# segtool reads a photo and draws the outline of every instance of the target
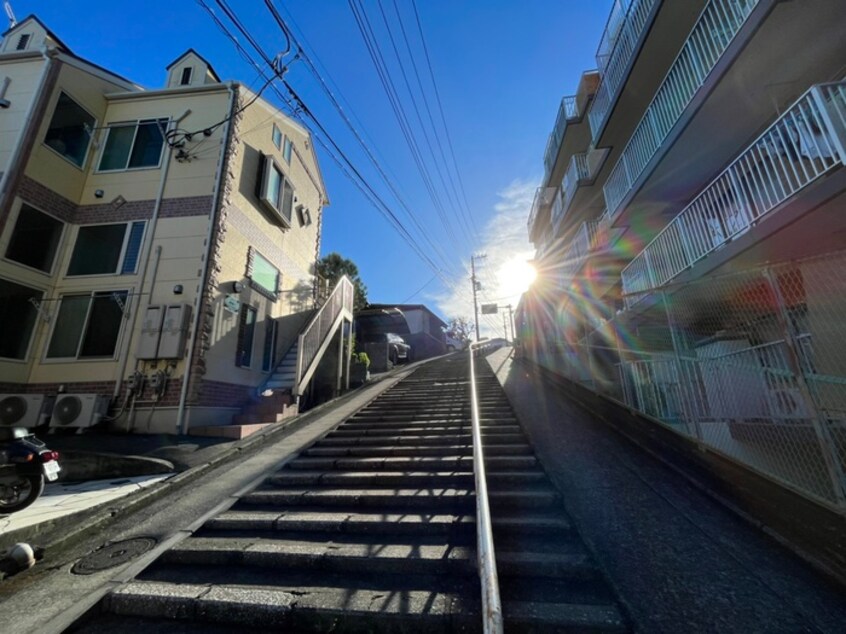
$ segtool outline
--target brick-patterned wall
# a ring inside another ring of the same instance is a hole
[[[40,183],[24,175],[17,193],[22,200],[57,217],[65,222],[79,224],[93,224],[111,222],[125,222],[151,218],[155,205],[155,199],[128,201],[118,207],[110,202],[90,205],[77,205]],[[169,198],[163,200],[159,214],[160,218],[169,218],[208,215],[212,208],[212,195],[180,198]]]
[[[201,385],[199,401],[197,405],[212,407],[236,407],[240,408],[247,404],[252,398],[255,392],[254,387],[207,380],[203,380]]]

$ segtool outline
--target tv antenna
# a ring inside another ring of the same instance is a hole
[[[10,2],[6,1],[4,4],[4,8],[7,16],[9,20],[9,28],[14,28],[17,24],[17,20],[14,13],[12,8]]]

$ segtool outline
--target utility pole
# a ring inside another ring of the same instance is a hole
[[[476,341],[480,340],[479,320],[478,311],[477,292],[480,288],[480,284],[476,278],[475,263],[476,259],[484,259],[487,255],[483,253],[476,255],[471,255],[471,278],[473,297]]]

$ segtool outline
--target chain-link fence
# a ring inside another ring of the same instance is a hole
[[[554,309],[534,310],[525,349],[538,363],[647,415],[713,449],[842,512],[846,512],[846,330],[846,252],[663,287],[643,295],[605,322],[594,318],[602,302],[575,296]]]

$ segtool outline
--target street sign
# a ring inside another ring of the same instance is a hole
[[[481,304],[481,314],[495,314],[498,312],[498,308],[497,304]]]

